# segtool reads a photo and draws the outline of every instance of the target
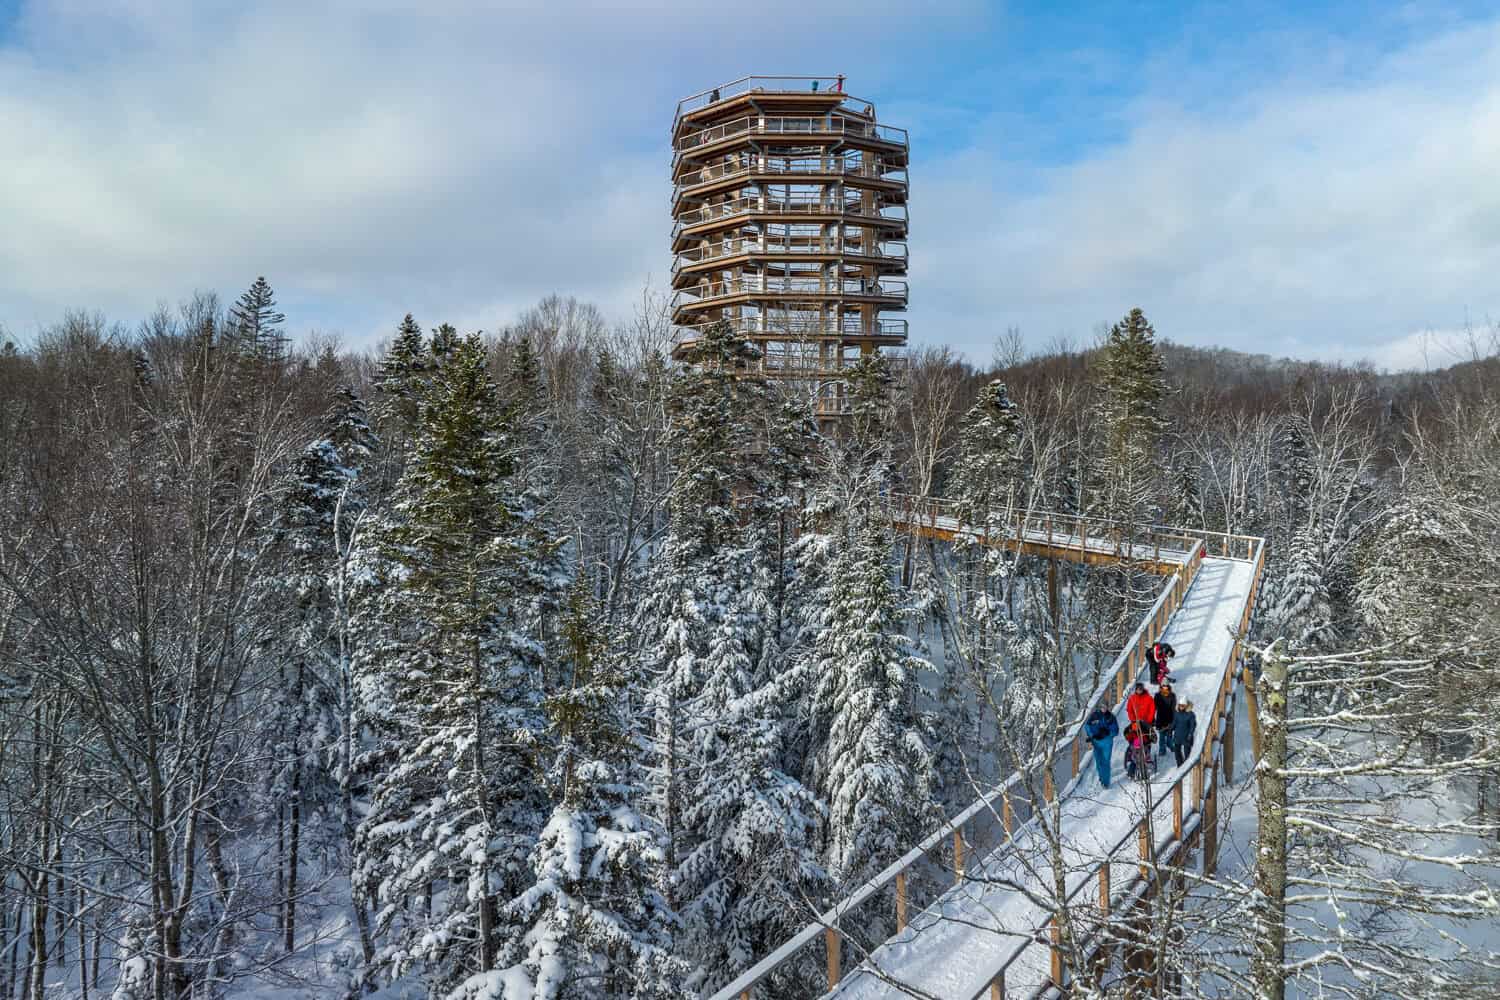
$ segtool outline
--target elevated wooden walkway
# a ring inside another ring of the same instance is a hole
[[[771,996],[760,983],[820,942],[830,998],[858,998],[927,995],[952,1000],[1042,996],[1065,989],[1072,975],[1054,944],[1056,902],[1051,896],[1050,847],[1037,811],[1055,809],[1065,845],[1067,908],[1107,921],[1147,899],[1158,864],[1176,863],[1196,848],[1210,870],[1217,851],[1219,782],[1233,771],[1233,699],[1242,668],[1242,643],[1265,561],[1261,538],[1166,527],[1150,528],[1124,539],[1116,525],[1071,515],[1025,512],[1006,518],[1004,530],[979,531],[959,522],[952,503],[900,496],[892,499],[892,518],[899,527],[918,535],[949,540],[965,537],[1029,555],[1089,564],[1130,564],[1166,577],[1156,601],[1078,714],[1045,755],[979,798],[880,874],[828,909],[775,951],[713,996],[713,1000]],[[1144,649],[1163,636],[1180,651],[1173,670],[1181,695],[1198,705],[1199,730],[1192,756],[1182,768],[1164,769],[1149,788],[1122,779],[1123,740],[1117,740],[1114,769],[1121,779],[1103,790],[1086,755],[1081,722],[1099,705],[1119,711],[1133,682],[1145,674]],[[896,934],[846,971],[841,926],[866,924],[872,905],[893,912]],[[950,887],[925,902],[912,899],[916,876],[940,864],[951,874]]]

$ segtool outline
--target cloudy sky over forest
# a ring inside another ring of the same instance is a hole
[[[265,273],[297,330],[339,332],[349,344],[374,343],[406,313],[493,331],[546,293],[577,294],[624,318],[646,284],[668,274],[669,128],[676,98],[748,73],[847,73],[850,89],[912,135],[912,339],[951,345],[986,361],[996,333],[1019,326],[1033,347],[1089,341],[1098,325],[1140,304],[1169,339],[1277,354],[1423,365],[1447,363],[1452,331],[1500,320],[1500,23],[1494,4],[1069,4],[920,3],[865,0],[856,6],[761,0],[752,19],[738,5],[695,3],[496,5],[372,3],[0,2],[0,326],[26,339],[78,307],[129,323],[200,288],[232,294]]]

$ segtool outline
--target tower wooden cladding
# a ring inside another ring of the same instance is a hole
[[[760,368],[769,376],[803,381],[816,388],[818,414],[832,418],[843,411],[845,369],[862,355],[906,344],[907,321],[885,316],[907,305],[908,138],[905,130],[878,123],[873,104],[843,92],[843,77],[748,77],[680,101],[673,126],[673,321],[677,328],[674,355],[681,358],[707,325],[725,319],[758,350]]]

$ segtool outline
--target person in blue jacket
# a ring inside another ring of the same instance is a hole
[[[1092,749],[1096,769],[1103,787],[1110,788],[1112,747],[1114,738],[1119,732],[1118,724],[1113,714],[1107,711],[1102,706],[1095,709],[1085,722],[1085,734]]]

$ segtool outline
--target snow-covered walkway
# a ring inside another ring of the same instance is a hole
[[[1030,996],[1048,981],[1050,954],[1044,937],[1049,913],[1027,895],[1051,896],[1052,875],[1047,841],[1031,823],[1017,833],[1017,841],[969,869],[966,879],[913,918],[905,931],[882,945],[828,996],[842,999],[925,996],[951,1000],[986,997],[994,975],[1005,966],[1005,996]],[[1218,688],[1234,645],[1233,636],[1254,582],[1254,563],[1240,559],[1206,558],[1183,603],[1171,619],[1164,637],[1178,650],[1172,668],[1179,700],[1192,701],[1198,718],[1196,745],[1188,767],[1201,753]],[[1116,739],[1111,788],[1102,788],[1087,756],[1082,764],[1088,772],[1061,804],[1068,888],[1081,887],[1075,906],[1097,905],[1097,863],[1133,832],[1145,809],[1144,785],[1123,778],[1123,740]],[[1125,886],[1137,864],[1132,844],[1112,864],[1112,885]],[[1155,778],[1157,789],[1170,782],[1177,773],[1169,756]],[[1170,796],[1157,810],[1156,822],[1171,828]]]

